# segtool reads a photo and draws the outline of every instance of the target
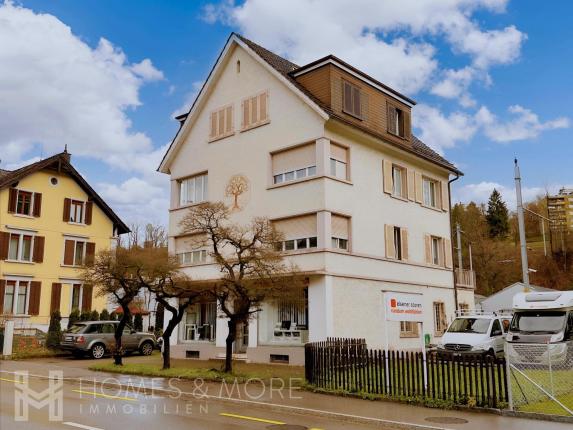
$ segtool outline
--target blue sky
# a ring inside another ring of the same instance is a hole
[[[230,2],[186,1],[129,1],[25,0],[0,6],[0,30],[0,119],[0,167],[11,167],[60,150],[67,143],[75,163],[97,189],[129,221],[164,221],[167,216],[167,177],[152,172],[178,127],[172,114],[184,110],[206,76],[231,31],[239,31],[259,43],[301,64],[332,52],[418,100],[414,118],[415,133],[466,172],[455,191],[456,200],[484,200],[496,185],[512,206],[512,159],[519,157],[527,197],[573,183],[573,27],[570,22],[573,3],[562,1],[543,8],[538,1],[478,0],[471,5],[467,0],[394,2],[356,0],[351,13],[344,13],[344,2],[332,0],[304,4],[303,0]]]

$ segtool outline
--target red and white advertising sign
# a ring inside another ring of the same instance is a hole
[[[385,294],[386,316],[386,320],[393,321],[400,321],[423,322],[423,295],[405,294],[388,292]]]

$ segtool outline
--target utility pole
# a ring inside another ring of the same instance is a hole
[[[529,275],[527,251],[527,247],[525,233],[523,206],[522,202],[521,183],[520,169],[519,168],[517,159],[514,160],[515,166],[515,180],[517,204],[517,213],[519,230],[521,254],[522,272],[523,282],[525,287],[529,287]]]
[[[458,266],[458,269],[462,270],[463,268],[462,254],[461,239],[461,231],[460,224],[456,222],[456,226],[457,246]]]

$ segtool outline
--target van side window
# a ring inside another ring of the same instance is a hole
[[[492,326],[491,333],[491,337],[498,336],[502,335],[502,332],[501,325],[498,319],[495,319]]]

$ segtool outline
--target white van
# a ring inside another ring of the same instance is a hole
[[[442,337],[438,344],[438,354],[444,355],[479,354],[492,356],[494,358],[503,356],[505,339],[511,320],[511,315],[498,315],[477,310],[466,310],[457,312],[457,316],[452,322]]]

